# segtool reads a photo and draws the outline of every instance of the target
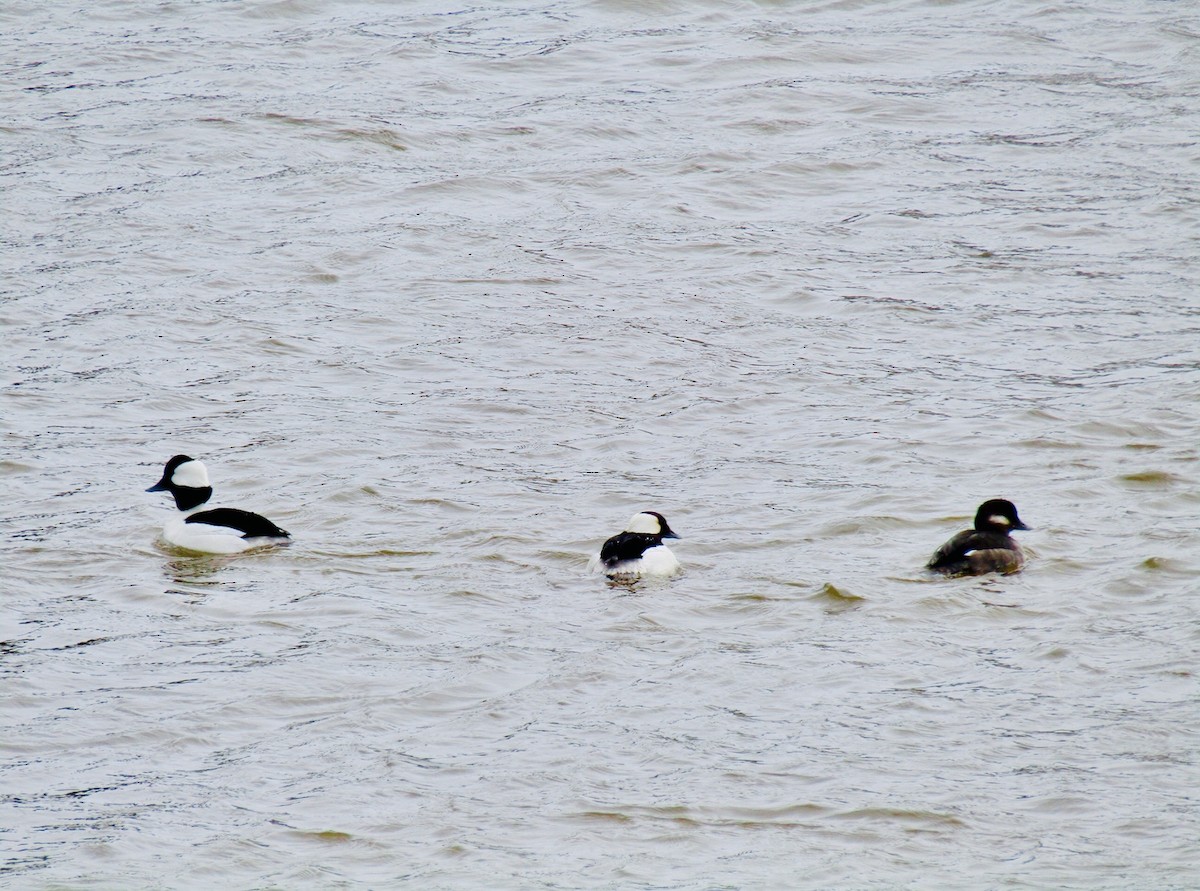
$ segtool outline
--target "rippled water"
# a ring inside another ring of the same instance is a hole
[[[1187,2],[598,3],[476,7],[375,3],[14,3],[0,8],[3,108],[3,543],[0,868],[11,887],[1195,888],[1200,882],[1195,604],[1200,583],[1200,213],[1200,14]],[[186,558],[156,546],[168,499],[142,493],[177,451],[205,459],[221,500],[262,511],[295,534],[292,547],[233,558]],[[1013,498],[1028,524],[1029,567],[1020,576],[944,581],[923,574],[926,557],[991,495]],[[586,575],[587,555],[639,508],[660,509],[679,532],[683,577],[628,590]]]

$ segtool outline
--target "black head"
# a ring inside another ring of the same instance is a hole
[[[985,502],[979,507],[974,520],[974,528],[978,531],[985,532],[999,532],[1006,533],[1016,530],[1026,530],[1030,528],[1020,520],[1015,506],[1012,502],[1002,499],[993,499]]]
[[[644,511],[643,514],[656,518],[659,524],[659,534],[661,538],[680,539],[681,537],[670,528],[665,518],[662,514],[655,511]]]
[[[177,507],[181,510],[188,510],[206,502],[211,497],[212,491],[205,468],[202,462],[185,455],[176,455],[167,462],[160,480],[145,491],[149,492],[168,491],[174,497]]]
[[[163,474],[160,480],[146,490],[147,492],[170,491],[172,487],[172,478],[176,469],[181,465],[195,460],[190,457],[185,455],[176,455],[169,460],[165,466]]]

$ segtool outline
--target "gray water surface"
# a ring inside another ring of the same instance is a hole
[[[1200,888],[1197,649],[1200,582],[1200,14],[1185,2],[576,3],[451,7],[428,3],[14,3],[0,8],[3,382],[2,386],[0,880],[15,888]],[[220,502],[260,511],[294,533],[292,546],[231,558],[186,557],[156,544],[169,499],[142,493],[180,451],[206,461]],[[921,569],[931,551],[995,495],[1017,502],[1030,565],[1018,576],[939,581]],[[623,589],[585,573],[588,556],[638,509],[659,509],[680,533],[681,578]]]

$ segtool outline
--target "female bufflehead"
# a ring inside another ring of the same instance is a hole
[[[657,512],[645,511],[634,515],[623,532],[608,539],[603,545],[599,554],[592,558],[590,565],[591,571],[602,571],[612,580],[631,581],[643,576],[670,576],[682,569],[674,555],[663,543],[663,538],[680,539],[679,535],[671,530],[665,518]]]
[[[949,575],[978,575],[990,572],[1009,573],[1016,572],[1023,566],[1024,556],[1018,543],[1010,537],[1010,531],[1030,529],[1019,518],[1015,507],[1009,500],[993,499],[983,503],[976,513],[973,529],[960,532],[940,547],[933,555],[927,565],[929,569]]]
[[[232,554],[269,544],[285,541],[291,538],[288,533],[260,515],[239,509],[225,508],[198,510],[211,497],[212,490],[204,463],[184,455],[176,455],[168,461],[160,481],[146,490],[150,492],[169,491],[183,515],[172,519],[163,528],[163,538],[172,546],[196,552],[215,554]]]

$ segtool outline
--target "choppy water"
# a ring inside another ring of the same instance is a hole
[[[1186,2],[593,3],[471,7],[376,3],[13,3],[0,8],[3,241],[3,542],[0,881],[19,888],[930,888],[1200,888],[1197,653],[1200,582],[1200,86],[1200,12]],[[142,493],[176,451],[205,459],[221,500],[262,511],[295,534],[291,548],[228,559],[181,558],[154,545],[168,499]],[[996,494],[1019,504],[1031,563],[1020,576],[939,582],[920,570],[929,552]],[[660,509],[682,535],[683,577],[626,591],[585,575],[587,555],[639,508]]]

